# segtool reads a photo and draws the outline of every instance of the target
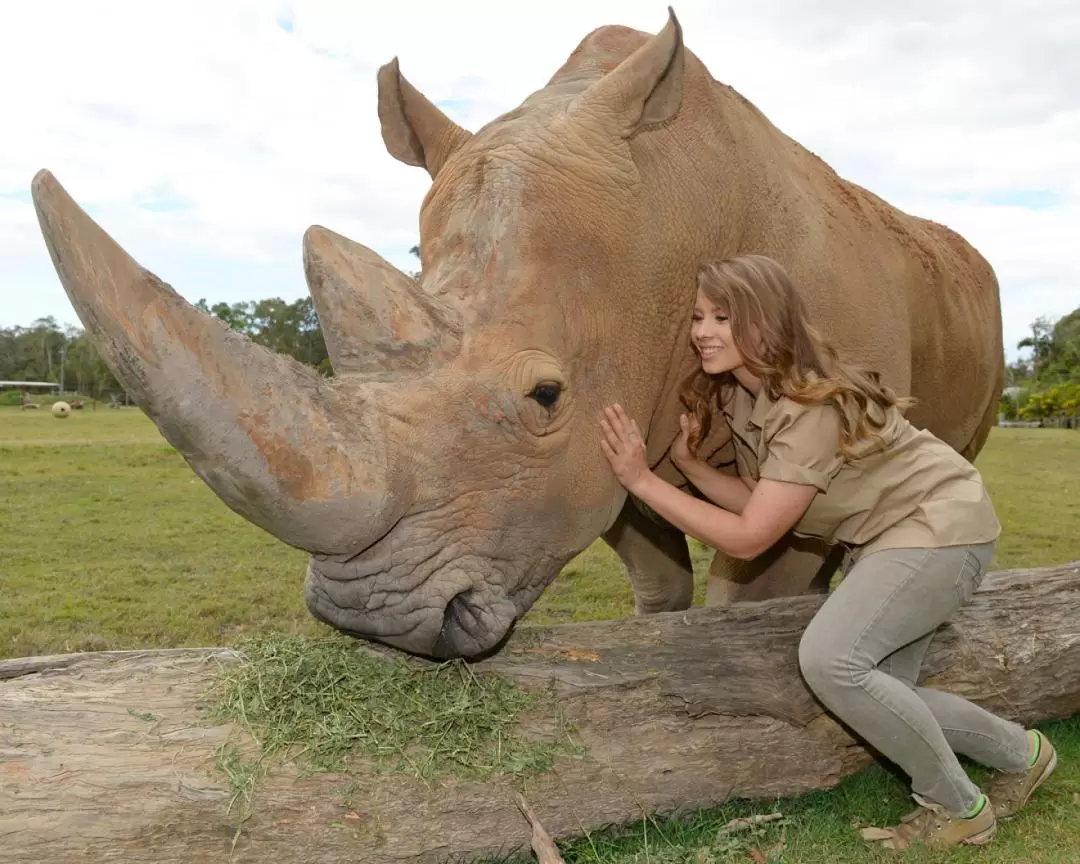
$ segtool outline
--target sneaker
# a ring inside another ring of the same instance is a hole
[[[996,834],[997,824],[993,805],[984,793],[980,802],[980,808],[975,815],[968,817],[948,812],[945,808],[918,795],[912,794],[920,807],[902,819],[899,825],[885,829],[869,828],[863,829],[862,836],[868,840],[881,840],[883,848],[901,851],[918,842],[933,850],[941,850],[960,845],[984,845],[990,842]]]
[[[1036,750],[1034,762],[1026,772],[1018,773],[997,772],[987,784],[986,793],[994,802],[995,814],[998,819],[1009,819],[1027,803],[1031,796],[1048,778],[1057,766],[1058,758],[1055,748],[1042,732],[1035,729],[1033,733]]]

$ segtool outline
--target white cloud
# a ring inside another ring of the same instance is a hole
[[[526,7],[500,2],[358,4],[334,0],[271,4],[254,0],[198,0],[181,4],[40,1],[8,10],[0,36],[0,110],[5,121],[0,150],[0,325],[25,324],[41,314],[76,321],[49,263],[26,191],[35,170],[47,166],[122,244],[190,299],[235,300],[304,294],[299,239],[309,223],[325,224],[377,249],[407,268],[427,174],[392,160],[381,142],[376,111],[375,69],[396,54],[410,80],[459,122],[475,129],[543,85],[587,31],[609,22],[656,32],[667,17],[665,2],[558,0]],[[675,4],[688,44],[718,79],[735,87],[784,130],[849,177],[906,210],[945,222],[962,233],[989,258],[1001,279],[1007,347],[1012,350],[1036,314],[1061,315],[1080,305],[1080,260],[1071,251],[1080,226],[1080,9],[1076,2],[853,2],[718,4],[695,0]]]

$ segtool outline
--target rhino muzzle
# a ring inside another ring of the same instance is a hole
[[[491,563],[473,556],[431,569],[398,576],[384,560],[371,561],[370,551],[350,560],[335,556],[313,556],[309,562],[304,592],[309,611],[317,618],[341,631],[377,641],[422,656],[440,659],[460,657],[476,658],[498,647],[539,591],[527,591],[528,596],[512,598],[506,594],[506,586],[520,582],[502,572],[492,579]],[[403,590],[409,584],[423,584],[423,589]]]

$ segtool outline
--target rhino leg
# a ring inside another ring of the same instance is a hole
[[[603,536],[604,541],[616,552],[626,567],[635,596],[636,611],[638,615],[687,609],[692,605],[694,587],[692,563],[685,535],[672,527],[649,518],[628,498],[614,524]]]
[[[743,561],[731,558],[718,552],[714,555],[708,576],[706,605],[723,605],[805,594],[823,594],[828,592],[830,581],[843,559],[843,547],[830,548],[821,542],[788,534],[765,553],[750,561]]]

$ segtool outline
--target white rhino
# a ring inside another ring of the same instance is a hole
[[[76,205],[49,172],[39,172],[31,186],[40,224],[59,277],[114,373],[196,472],[230,507],[284,542],[311,552],[304,593],[311,613],[337,628],[431,657],[477,656],[493,650],[568,561],[602,535],[626,563],[641,613],[684,608],[691,603],[692,579],[686,537],[628,503],[599,448],[598,419],[603,406],[618,400],[646,433],[650,460],[670,480],[686,483],[665,458],[678,426],[677,384],[696,364],[688,338],[697,267],[703,260],[754,251],[779,259],[805,290],[813,317],[849,359],[877,368],[892,387],[921,401],[909,416],[973,459],[991,428],[1002,385],[1003,361],[998,285],[991,267],[965,240],[944,226],[903,213],[837,173],[770,123],[748,100],[716,81],[684,44],[674,13],[655,37],[613,25],[589,33],[545,87],[474,134],[458,127],[401,76],[396,58],[380,70],[378,110],[389,154],[428,171],[433,181],[420,210],[421,279],[414,281],[365,248],[316,225],[304,237],[305,269],[336,373],[332,380],[250,342],[193,307],[130,258]],[[820,590],[835,562],[803,543],[784,543],[752,562],[715,562],[709,600],[729,601]],[[729,430],[720,424],[707,443],[714,464],[730,463]]]

